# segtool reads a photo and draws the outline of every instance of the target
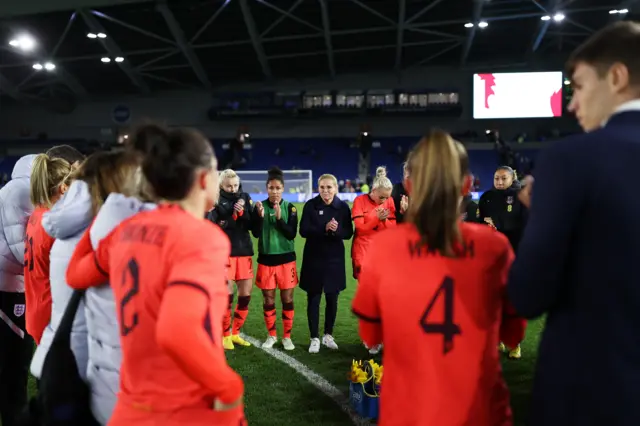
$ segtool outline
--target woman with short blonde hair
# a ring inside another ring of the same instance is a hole
[[[321,345],[337,351],[338,346],[332,336],[337,312],[338,296],[346,287],[345,249],[343,241],[352,238],[353,228],[351,220],[351,212],[348,205],[337,197],[338,187],[336,177],[330,174],[322,174],[318,180],[318,195],[305,203],[300,226],[300,235],[306,239],[304,247],[300,286],[307,294],[307,316],[311,340],[309,348],[309,353],[318,353]],[[325,313],[324,333],[320,341],[319,328],[320,303],[324,292],[326,302]]]

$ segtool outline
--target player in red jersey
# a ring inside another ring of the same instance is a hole
[[[355,229],[351,252],[353,272],[353,277],[358,280],[362,267],[362,262],[368,249],[373,236],[380,231],[396,225],[396,214],[395,205],[391,195],[394,186],[386,176],[386,168],[381,166],[376,169],[376,176],[373,181],[371,191],[367,194],[362,194],[355,198],[352,209],[352,213]],[[367,346],[371,354],[377,354],[381,349],[383,345],[376,345],[372,347]]]
[[[26,308],[26,329],[38,345],[45,328],[50,323],[52,302],[49,277],[50,261],[50,251],[55,239],[48,235],[41,223],[42,217],[63,194],[68,188],[73,168],[69,162],[61,158],[51,158],[46,154],[39,154],[34,160],[31,173],[30,190],[30,198],[34,208],[27,225],[25,233],[25,247],[24,270]]]
[[[361,270],[362,262],[370,243],[371,239],[377,232],[396,225],[395,206],[391,194],[393,187],[392,183],[386,176],[386,168],[381,166],[376,169],[376,176],[373,181],[371,191],[367,194],[362,194],[355,198],[352,209],[352,216],[355,227],[355,233],[352,246],[353,277],[357,279]]]
[[[227,365],[222,344],[222,322],[227,303],[226,267],[230,251],[229,240],[219,228],[205,219],[205,213],[213,207],[218,197],[219,187],[215,155],[208,140],[197,131],[183,129],[167,130],[148,124],[133,136],[155,141],[143,162],[144,176],[158,198],[166,201],[155,210],[140,213],[124,221],[102,240],[93,253],[88,231],[83,237],[73,254],[67,273],[69,286],[79,289],[102,284],[109,276],[116,303],[123,355],[118,400],[109,424],[113,426],[156,426],[208,425],[237,426],[245,424],[242,399],[243,379]]]
[[[360,336],[366,344],[372,345],[384,342],[386,347],[383,357],[384,373],[381,392],[380,426],[436,425],[511,426],[512,422],[508,390],[503,379],[497,346],[500,339],[511,345],[519,343],[524,333],[524,321],[514,317],[505,297],[506,276],[514,255],[507,238],[487,226],[462,222],[460,218],[461,200],[471,187],[466,150],[446,133],[436,132],[420,141],[410,160],[407,187],[411,197],[406,223],[374,237],[367,252],[352,309],[360,319]]]

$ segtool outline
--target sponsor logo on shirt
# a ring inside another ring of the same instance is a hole
[[[508,196],[506,200],[507,204],[513,204],[514,199],[513,196]]]

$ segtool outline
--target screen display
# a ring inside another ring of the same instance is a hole
[[[503,73],[473,74],[473,119],[531,118],[560,117],[562,113],[563,89],[563,72],[526,72],[522,73]]]

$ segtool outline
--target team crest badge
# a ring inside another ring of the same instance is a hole
[[[24,315],[25,311],[25,304],[15,304],[14,306],[13,313],[15,317],[21,317]]]
[[[513,200],[513,196],[508,196],[506,200],[507,204],[513,204],[514,198]]]
[[[292,207],[291,211],[294,215],[297,211],[296,207]]]
[[[480,210],[478,209],[476,209],[476,218],[479,218],[480,216]]]

